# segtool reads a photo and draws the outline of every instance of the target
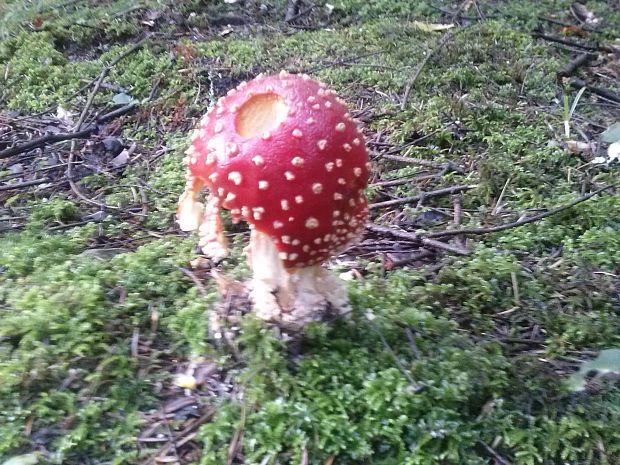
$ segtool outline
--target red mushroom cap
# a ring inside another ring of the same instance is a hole
[[[302,76],[282,72],[278,75],[257,78],[230,91],[203,118],[193,136],[192,145],[188,151],[190,176],[202,179],[219,200],[222,207],[230,210],[234,221],[243,218],[258,230],[271,237],[286,268],[302,267],[316,264],[341,251],[362,232],[368,211],[364,189],[367,185],[369,172],[368,156],[362,134],[348,113],[345,103],[323,84]]]

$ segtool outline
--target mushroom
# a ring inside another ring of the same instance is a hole
[[[370,166],[362,132],[348,113],[345,102],[324,84],[311,79],[306,75],[294,75],[283,71],[278,75],[260,76],[229,91],[203,118],[192,136],[192,143],[187,152],[188,172],[185,192],[181,195],[177,212],[179,225],[184,230],[199,229],[200,245],[205,254],[218,260],[226,255],[227,246],[219,214],[220,207],[229,210],[234,223],[244,219],[251,227],[250,242],[246,252],[254,276],[250,284],[250,297],[258,318],[297,330],[310,321],[322,319],[328,311],[347,312],[347,296],[341,281],[321,266],[324,261],[344,250],[361,235],[369,211],[364,190],[367,185]],[[206,186],[209,191],[205,205],[197,200],[198,193]]]

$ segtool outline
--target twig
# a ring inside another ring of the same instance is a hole
[[[391,228],[380,226],[373,223],[367,223],[366,228],[371,231],[419,243],[432,248],[444,250],[460,255],[468,255],[469,251],[449,244],[418,235],[419,234],[409,232],[396,230]]]
[[[317,7],[313,3],[312,5],[300,11],[296,14],[288,19],[285,19],[286,22],[290,23],[303,16],[310,12]]]
[[[455,12],[447,8],[441,7],[435,5],[431,5],[431,7],[445,14],[450,16],[455,19],[460,19],[470,21],[477,21],[481,20],[480,15],[476,16],[471,16],[460,14],[462,13]],[[499,15],[483,15],[487,18],[497,18]]]
[[[53,143],[76,139],[85,138],[91,135],[97,128],[97,124],[103,123],[132,111],[137,105],[135,102],[122,107],[105,114],[96,119],[96,123],[89,125],[83,129],[74,132],[66,133],[47,134],[39,138],[27,142],[23,144],[11,147],[0,152],[0,159],[8,158],[18,154],[27,152]]]
[[[11,147],[0,152],[0,159],[8,158],[21,153],[30,151],[48,144],[68,140],[79,138],[87,137],[93,132],[94,128],[88,128],[81,131],[68,133],[48,134],[42,137],[35,139],[23,144]]]
[[[239,448],[243,435],[243,431],[240,429],[236,430],[230,443],[228,450],[227,465],[232,465],[234,460],[237,455]]]
[[[511,272],[511,277],[513,292],[514,301],[516,305],[521,305],[519,287],[517,274],[515,272]]]
[[[146,462],[146,464],[151,464],[157,461],[157,460],[162,454],[167,453],[171,448],[176,448],[186,435],[190,434],[200,426],[211,419],[215,415],[216,411],[214,408],[210,408],[207,412],[190,424],[177,434],[176,438],[172,438],[156,452],[157,453]]]
[[[424,237],[429,238],[440,238],[459,235],[480,235],[492,233],[518,227],[535,222],[567,210],[600,194],[619,185],[615,184],[605,186],[591,193],[581,197],[565,205],[553,209],[543,213],[539,214],[510,223],[493,227],[481,228],[463,229],[459,230],[441,231],[425,234]]]
[[[453,222],[455,227],[459,228],[461,224],[462,214],[462,196],[460,193],[453,196]],[[455,239],[458,246],[464,249],[467,249],[466,238],[463,236],[457,236]]]
[[[95,82],[94,86],[90,93],[87,101],[83,109],[79,119],[75,126],[74,131],[79,131],[93,103],[95,95],[97,94],[102,83],[114,66],[131,54],[137,51],[143,45],[147,38],[145,37],[141,39],[131,47],[116,57],[107,65],[103,69],[100,73],[99,76]]]
[[[97,118],[96,121],[97,124],[101,124],[109,121],[132,111],[140,105],[135,102],[133,102],[117,109],[109,112]]]
[[[372,320],[368,319],[369,323],[371,326],[379,336],[384,347],[387,352],[391,355],[402,374],[405,376],[410,383],[413,389],[417,391],[421,390],[424,387],[418,383],[413,379],[411,375],[402,364],[398,357],[394,351],[385,338],[379,326]]]
[[[493,449],[488,445],[482,441],[478,441],[478,443],[482,445],[495,459],[500,465],[512,465],[511,463],[500,455]]]
[[[144,37],[131,47],[113,59],[101,72],[93,88],[83,109],[79,119],[74,128],[74,131],[79,131],[94,101],[95,95],[97,94],[102,83],[113,67],[125,58],[139,49],[144,43],[147,37]],[[67,169],[66,173],[71,189],[77,197],[90,204],[98,207],[102,209],[120,210],[118,207],[113,207],[89,198],[81,192],[81,190],[77,184],[73,179],[73,167],[75,156],[75,141],[72,142],[67,163]]]
[[[463,173],[464,172],[463,168],[462,168],[450,161],[444,163],[440,163],[422,159],[408,157],[404,156],[400,156],[388,154],[381,154],[380,158],[396,161],[407,163],[416,164],[422,166],[438,169],[452,171],[459,173]]]
[[[241,415],[239,427],[236,429],[232,439],[231,440],[228,450],[227,465],[232,465],[242,445],[243,438],[245,430],[246,416],[246,406],[244,403],[241,411]],[[239,393],[243,396],[243,390]]]
[[[570,61],[561,69],[557,73],[557,77],[559,78],[571,76],[577,69],[596,57],[596,55],[589,53],[582,53]]]
[[[49,178],[45,178],[41,179],[33,180],[14,184],[10,184],[2,186],[0,186],[0,192],[14,190],[22,188],[27,187],[43,184],[47,182],[51,182]]]
[[[405,258],[398,260],[390,260],[388,257],[385,263],[385,269],[389,271],[394,269],[408,264],[415,261],[428,257],[435,255],[433,251],[426,249],[422,249],[417,253],[415,253]]]
[[[548,17],[540,16],[539,15],[539,19],[554,24],[566,27],[578,27],[584,30],[585,31],[593,31],[594,29],[586,25],[577,25],[567,22]]]
[[[322,65],[307,69],[304,72],[308,74],[316,73],[316,72],[330,67],[344,64],[360,60],[360,59],[378,55],[385,53],[387,53],[383,50],[380,51],[370,52],[351,57],[349,57],[330,63]]]
[[[419,195],[401,198],[380,202],[370,204],[368,209],[375,209],[382,208],[409,203],[413,203],[418,202],[423,199],[452,194],[475,188],[475,185],[458,185],[422,193]]]
[[[421,359],[422,356],[420,351],[415,341],[415,338],[412,332],[409,327],[405,327],[404,330],[406,336],[409,342],[412,351],[416,359]]]
[[[288,0],[285,16],[285,22],[289,22],[293,20],[296,16],[298,11],[299,5],[300,0]]]
[[[388,187],[417,182],[433,179],[436,180],[446,174],[445,170],[441,170],[441,171],[437,173],[421,175],[409,178],[404,178],[389,180],[383,180],[379,181],[369,184],[369,187]]]
[[[446,32],[441,38],[437,44],[433,49],[428,50],[425,56],[416,69],[410,78],[406,86],[402,99],[400,108],[402,112],[405,110],[409,96],[414,85],[421,72],[431,57],[449,41],[453,36],[453,32]]]
[[[612,53],[614,51],[611,47],[599,45],[596,46],[584,44],[581,44],[577,42],[571,41],[537,32],[532,33],[533,37],[541,39],[548,41],[557,43],[581,49],[595,52],[599,51],[603,51]]]
[[[593,86],[580,79],[572,79],[570,83],[571,87],[578,89],[585,87],[591,92],[599,96],[616,103],[620,103],[620,95],[617,94],[608,90]]]
[[[208,296],[208,292],[206,289],[204,285],[196,275],[190,270],[186,268],[178,266],[176,266],[176,268],[193,281],[196,286],[203,297],[207,297]]]

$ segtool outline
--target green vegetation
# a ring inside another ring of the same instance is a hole
[[[600,350],[620,347],[618,195],[612,191],[540,222],[469,240],[472,253],[466,257],[442,256],[434,264],[385,272],[377,259],[357,259],[361,278],[348,283],[353,310],[351,321],[311,325],[297,345],[280,341],[273,332],[247,316],[238,340],[240,360],[208,337],[208,314],[218,300],[216,285],[208,278],[201,290],[182,271],[195,256],[196,237],[181,237],[174,225],[175,204],[184,184],[183,154],[191,124],[228,88],[260,72],[303,71],[329,83],[357,108],[370,111],[366,129],[375,140],[397,146],[427,135],[423,143],[406,147],[399,155],[466,165],[466,174],[450,173],[428,189],[466,182],[478,186],[463,196],[463,228],[512,221],[523,212],[566,204],[594,186],[615,183],[618,166],[590,165],[561,147],[563,111],[554,74],[570,57],[529,35],[539,16],[565,15],[571,2],[505,2],[501,8],[477,2],[490,17],[455,32],[453,40],[433,52],[401,111],[404,89],[426,53],[437,47],[442,33],[422,32],[413,21],[445,22],[431,2],[334,0],[330,27],[305,30],[282,28],[283,0],[264,12],[256,1],[245,6],[201,1],[139,3],[116,0],[105,2],[6,2],[0,9],[3,28],[0,32],[0,104],[24,116],[59,105],[79,114],[86,101],[88,82],[154,22],[153,34],[140,49],[113,67],[106,81],[142,103],[138,111],[116,123],[114,134],[137,146],[138,158],[121,172],[92,174],[78,181],[85,192],[98,192],[97,200],[121,209],[102,213],[67,189],[2,192],[3,216],[26,216],[17,229],[0,237],[0,460],[37,451],[49,463],[144,463],[161,444],[136,446],[136,439],[148,424],[145,414],[161,409],[176,368],[201,355],[213,360],[241,396],[210,397],[215,416],[199,428],[193,441],[202,449],[194,463],[217,465],[227,462],[231,439],[242,430],[243,464],[296,464],[307,454],[310,463],[401,465],[500,463],[495,454],[516,465],[585,464],[617,465],[620,454],[620,390],[612,381],[598,390],[570,391],[567,381],[582,360],[594,358]],[[614,113],[586,93],[580,99],[579,114],[605,129]],[[247,277],[240,237],[235,239],[232,255],[222,264],[225,275]],[[602,2],[587,3],[607,24],[593,39],[609,39],[620,17]],[[384,180],[413,175],[418,168],[383,159],[374,167]],[[218,15],[242,14],[253,13],[258,23],[235,27],[229,36],[212,19]],[[437,210],[452,214],[449,198],[440,198],[419,209],[404,207],[406,219]],[[97,111],[109,111],[117,90],[102,87],[93,102]],[[416,195],[416,185],[409,182],[390,191],[397,196]],[[171,419],[172,432],[183,428],[182,419]],[[314,12],[321,21],[328,13],[323,4]],[[148,344],[148,350],[132,345],[135,338]],[[189,29],[200,39],[180,39]],[[227,224],[228,231],[243,232],[240,226]]]

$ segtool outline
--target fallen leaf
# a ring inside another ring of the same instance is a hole
[[[586,6],[579,2],[575,2],[571,5],[571,9],[576,18],[583,22],[590,25],[594,25],[598,23],[599,19],[595,16],[593,12],[589,10]]]
[[[586,376],[591,372],[596,372],[596,376],[602,376],[612,374],[620,374],[620,349],[607,349],[601,351],[597,358],[593,360],[585,362],[581,365],[580,370],[572,375],[568,381],[569,388],[573,391],[583,391],[587,385]]]
[[[155,21],[159,19],[160,19],[163,14],[164,13],[160,10],[156,10],[152,9],[146,12],[146,19],[150,21]]]
[[[561,33],[565,36],[584,36],[585,32],[582,27],[573,25],[568,25],[570,26],[565,26],[561,28]]]
[[[194,376],[184,374],[180,374],[175,377],[174,384],[181,388],[188,389],[195,389],[197,385],[197,382]]]
[[[73,114],[73,113],[65,109],[61,106],[59,105],[57,108],[56,118],[63,122],[64,124],[72,126],[74,123],[72,118]]]
[[[40,453],[36,452],[12,457],[2,463],[1,465],[36,465],[39,461]]]
[[[93,258],[101,260],[110,260],[114,257],[120,254],[126,253],[128,250],[121,248],[110,248],[106,249],[87,249],[79,255],[86,257]]]
[[[129,153],[127,149],[123,149],[117,156],[110,161],[110,163],[113,167],[118,168],[119,168],[126,165],[129,161],[130,157]]]
[[[339,274],[339,278],[345,281],[352,281],[356,279],[356,273],[352,270],[348,270],[350,271],[344,272]]]
[[[454,27],[454,24],[445,24],[427,23],[419,21],[413,21],[413,25],[415,28],[424,32],[432,32],[443,31],[448,30]]]
[[[190,265],[193,270],[206,270],[212,268],[212,264],[211,260],[209,260],[203,257],[197,257],[197,258],[190,261]]]
[[[620,142],[620,122],[615,122],[606,129],[601,135],[601,140],[606,143],[611,143]]]
[[[14,175],[20,174],[24,172],[24,166],[20,163],[15,163],[17,164],[10,165],[7,170],[9,174]]]
[[[32,25],[34,29],[39,29],[43,26],[44,20],[42,17],[38,16],[32,21]]]
[[[619,142],[615,142],[611,144],[608,148],[608,162],[620,161],[620,140]]]
[[[113,103],[117,104],[118,105],[126,105],[131,103],[135,100],[131,96],[125,93],[121,92],[122,93],[115,94],[112,98]]]
[[[590,144],[585,142],[570,140],[566,142],[569,152],[577,154],[584,153],[589,153],[593,150]]]
[[[229,26],[222,30],[219,34],[219,36],[224,37],[232,33],[233,32],[233,28]]]

